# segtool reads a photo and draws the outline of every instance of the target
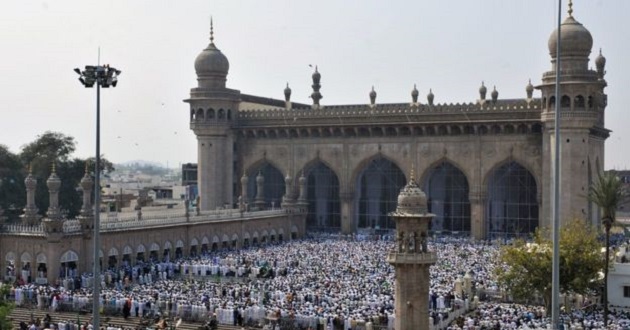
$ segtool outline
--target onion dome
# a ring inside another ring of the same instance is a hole
[[[240,180],[241,184],[247,184],[249,181],[249,179],[247,175],[246,176],[246,172],[243,172],[243,174]]]
[[[580,23],[572,16],[572,9],[569,10],[569,15],[561,25],[561,47],[560,51],[563,57],[566,56],[568,57],[573,56],[588,57],[591,51],[593,44],[593,39],[591,33]],[[556,28],[551,34],[548,41],[548,46],[551,57],[556,59],[557,55],[557,48],[558,32]]]
[[[304,172],[302,172],[301,175],[298,180],[299,185],[305,185],[307,180],[306,179],[305,175],[304,177]]]
[[[495,102],[497,101],[499,93],[498,92],[496,89],[496,86],[494,86],[494,88],[492,92],[491,93],[492,101]]]
[[[195,70],[198,77],[209,76],[219,76],[226,77],[229,70],[229,63],[227,57],[215,46],[214,42],[212,21],[211,20],[210,43],[197,57],[195,61]]]
[[[423,214],[427,212],[427,199],[426,195],[420,188],[415,181],[412,170],[409,182],[406,186],[402,188],[398,196],[396,214]]]
[[[321,75],[318,71],[318,67],[316,65],[314,73],[312,75],[312,79],[314,84],[319,84],[321,79]]]
[[[49,191],[58,191],[61,185],[61,181],[59,177],[56,174],[56,170],[55,163],[53,162],[51,175],[49,177],[46,182]]]
[[[418,99],[419,93],[416,87],[416,84],[414,84],[414,87],[412,91],[411,90],[412,101],[413,103],[417,103]]]
[[[483,80],[481,86],[479,89],[480,98],[481,100],[485,100],[487,91],[486,85],[485,87]]]
[[[371,105],[374,105],[375,103],[376,98],[377,94],[374,89],[374,86],[372,86],[372,89],[370,93],[369,94],[370,101]]]
[[[287,81],[286,88],[284,90],[285,101],[288,102],[290,101],[291,92],[292,92],[290,88],[288,83]]]
[[[429,105],[433,105],[434,97],[434,93],[433,95],[431,88],[430,91],[427,95],[427,100]]]
[[[534,88],[534,87],[531,83],[531,79],[530,79],[527,86],[526,87],[527,98],[530,99],[532,99]]]

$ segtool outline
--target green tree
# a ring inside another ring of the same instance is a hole
[[[25,202],[24,174],[24,169],[17,154],[13,154],[5,145],[0,145],[0,206],[5,212],[5,216],[9,217],[9,220],[13,220],[17,218],[18,214],[17,210],[21,210],[24,206]]]
[[[0,329],[12,329],[13,325],[9,316],[11,313],[14,307],[13,303],[9,302],[6,298],[9,294],[9,285],[4,284],[0,284],[1,285],[0,290]]]
[[[517,240],[513,244],[503,247],[499,257],[504,266],[498,268],[498,278],[501,285],[517,299],[526,300],[533,298],[533,292],[542,296],[546,307],[550,309],[552,289],[552,243],[548,230],[537,229],[531,242]],[[572,220],[561,228],[560,235],[560,291],[564,293],[572,293],[585,294],[597,289],[600,284],[598,272],[602,269],[602,261],[599,253],[601,245],[597,238],[597,230],[585,224],[583,220]]]
[[[605,255],[604,278],[604,286],[602,295],[604,303],[604,326],[607,326],[608,316],[608,277],[610,254],[610,230],[614,222],[617,209],[627,198],[627,193],[622,182],[615,172],[610,171],[603,174],[599,175],[597,180],[590,186],[587,199],[597,205],[602,211],[602,221],[605,231]]]

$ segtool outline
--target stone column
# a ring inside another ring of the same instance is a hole
[[[260,171],[256,177],[257,191],[255,199],[255,203],[256,207],[260,210],[263,210],[265,207],[264,186],[264,178],[261,172]]]
[[[246,173],[244,171],[243,174],[240,180],[241,184],[241,197],[242,197],[241,201],[244,205],[248,205],[249,201],[248,200],[248,185],[249,179]]]
[[[303,171],[298,181],[299,187],[299,193],[298,202],[303,203],[307,203],[307,199],[306,184],[307,180],[305,176]]]
[[[351,192],[343,192],[339,194],[340,200],[341,224],[341,232],[346,235],[354,233],[356,229],[356,225],[354,221],[353,215],[354,201],[354,194]]]
[[[283,208],[290,207],[293,203],[292,178],[288,172],[285,178],[285,195],[283,196],[282,207]]]
[[[480,239],[485,239],[485,209],[486,197],[484,193],[478,191],[476,192],[471,192],[469,196],[471,215],[471,234],[473,238]]]

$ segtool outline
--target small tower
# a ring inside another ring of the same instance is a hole
[[[78,219],[81,225],[82,231],[85,237],[89,237],[91,232],[93,229],[93,214],[94,214],[91,201],[91,197],[93,192],[93,181],[88,171],[88,164],[86,161],[85,172],[83,177],[80,182],[80,187],[81,187],[83,199],[82,200],[82,205]]]
[[[293,194],[292,190],[293,184],[293,180],[290,174],[288,172],[285,178],[285,195],[283,196],[282,207],[285,208],[291,207],[294,201],[293,200]]]
[[[56,169],[55,164],[53,161],[51,173],[46,182],[49,192],[49,207],[47,211],[46,217],[42,222],[49,241],[59,242],[63,234],[63,221],[59,206],[59,192],[61,185],[61,181],[56,174]]]
[[[38,211],[37,207],[35,203],[35,191],[37,184],[37,180],[32,174],[32,168],[30,164],[27,172],[29,172],[25,180],[26,194],[27,199],[23,215],[21,215],[22,223],[28,225],[37,225],[41,217],[38,215]]]
[[[321,85],[320,83],[321,75],[318,71],[318,69],[316,65],[315,70],[315,71],[312,75],[312,79],[313,83],[312,88],[313,88],[313,92],[311,95],[312,101],[313,99],[313,104],[312,108],[315,109],[319,109],[320,105],[319,101],[323,98],[322,94],[320,93]]]
[[[375,106],[375,103],[377,94],[374,89],[374,86],[372,86],[371,92],[369,94],[370,102],[370,106],[373,107]]]
[[[256,178],[257,191],[254,203],[258,210],[264,210],[266,202],[265,203],[264,188],[264,184],[265,180],[263,174],[262,176],[262,172],[259,172]]]
[[[427,95],[427,99],[428,105],[432,106],[434,105],[433,101],[434,103],[434,97],[435,97],[432,91],[432,89],[430,89],[429,93]]]
[[[287,110],[291,110],[291,108],[292,108],[290,99],[292,91],[291,90],[289,86],[289,85],[288,81],[284,90],[285,102],[285,107]]]
[[[395,269],[395,330],[429,330],[428,300],[430,283],[429,267],[437,262],[437,254],[428,250],[427,244],[430,222],[435,215],[427,212],[427,197],[417,184],[412,170],[409,182],[401,191],[398,197],[397,209],[388,215],[396,222],[396,245],[394,251],[389,252],[387,260]]]
[[[416,84],[414,84],[413,90],[411,92],[412,102],[412,106],[414,106],[418,105],[418,99],[419,93],[416,87]]]

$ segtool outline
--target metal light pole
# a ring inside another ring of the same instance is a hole
[[[80,75],[79,80],[86,88],[92,88],[96,83],[96,143],[95,166],[94,206],[95,210],[94,214],[93,235],[93,271],[94,275],[93,286],[93,307],[92,311],[93,317],[92,321],[93,325],[93,329],[100,329],[100,308],[99,304],[100,290],[100,252],[99,254],[100,246],[100,88],[116,87],[117,83],[117,78],[122,72],[108,65],[86,66],[84,72],[77,68],[73,70]]]
[[[555,72],[556,76],[555,87],[554,139],[555,148],[554,153],[553,168],[554,172],[553,177],[553,215],[552,219],[553,223],[553,230],[552,234],[553,246],[552,269],[552,329],[560,329],[559,316],[559,311],[560,307],[559,300],[559,290],[560,284],[559,275],[560,271],[559,260],[559,250],[560,210],[560,138],[560,84],[561,30],[562,0],[558,0],[558,10],[557,35]]]

